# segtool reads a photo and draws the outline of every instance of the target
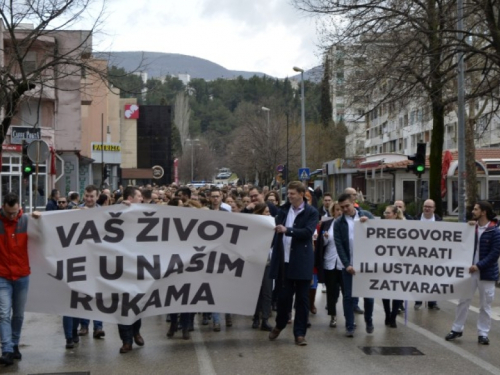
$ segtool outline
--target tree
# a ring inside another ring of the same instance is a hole
[[[59,83],[62,78],[73,77],[78,87],[82,75],[93,74],[105,78],[108,69],[100,69],[98,64],[92,64],[92,34],[97,32],[101,23],[105,2],[93,0],[41,0],[37,1],[9,1],[0,3],[0,45],[0,104],[3,110],[3,116],[0,126],[0,144],[4,141],[13,118],[18,111],[21,102],[30,98],[39,98],[39,104],[44,93],[54,90],[74,90],[74,87],[62,87]],[[90,17],[94,22],[87,31],[67,31],[88,16],[94,4],[100,5],[100,12]],[[34,23],[33,28],[26,28],[26,24]]]
[[[324,75],[321,84],[321,120],[323,127],[327,128],[332,122],[332,114],[333,110],[330,95],[330,86],[331,88],[330,79],[330,62],[329,64],[330,57],[326,54],[324,65]]]
[[[456,101],[456,93],[451,91],[450,87],[456,78],[456,64],[455,55],[457,43],[456,36],[448,30],[456,30],[455,8],[456,2],[449,0],[429,0],[422,2],[416,0],[398,1],[372,0],[294,0],[295,6],[305,11],[327,16],[335,27],[325,22],[324,41],[329,47],[333,44],[341,47],[352,46],[353,73],[350,84],[358,96],[362,91],[364,96],[371,98],[371,114],[390,113],[396,107],[404,107],[407,103],[412,102],[424,108],[430,102],[430,112],[432,116],[432,137],[430,149],[429,195],[436,203],[436,211],[442,215],[442,203],[440,186],[445,117],[447,106]],[[494,86],[485,78],[480,85],[473,88],[467,97],[480,96],[491,91]],[[470,68],[477,70],[484,68],[484,61]]]

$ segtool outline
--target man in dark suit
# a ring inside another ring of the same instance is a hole
[[[291,181],[287,187],[288,202],[281,209],[276,217],[276,233],[273,243],[273,250],[270,268],[270,277],[280,283],[281,287],[278,298],[276,325],[269,335],[269,340],[275,340],[286,326],[289,319],[289,313],[292,309],[293,298],[295,293],[296,299],[294,326],[295,343],[300,346],[308,345],[305,338],[307,327],[307,323],[309,311],[309,290],[313,274],[314,259],[313,244],[313,237],[318,220],[318,211],[306,202],[305,195],[306,189],[300,181]]]
[[[343,305],[346,324],[346,337],[353,337],[355,328],[354,321],[354,303],[352,295],[352,283],[355,272],[353,264],[354,223],[357,221],[364,222],[369,219],[373,219],[373,215],[370,212],[355,208],[353,197],[348,193],[343,193],[338,198],[338,203],[344,214],[334,222],[334,238],[339,258],[344,266],[342,271],[342,275],[344,286]],[[372,333],[374,332],[373,320],[374,298],[364,298],[364,314],[366,325],[366,333]]]

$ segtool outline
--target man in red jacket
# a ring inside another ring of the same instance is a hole
[[[13,359],[21,359],[22,355],[19,351],[19,343],[24,316],[24,311],[28,290],[30,269],[27,246],[28,241],[27,234],[28,216],[22,212],[19,202],[19,197],[15,194],[9,193],[4,196],[2,207],[0,211],[0,333],[2,349],[2,355],[0,359],[0,363],[7,366],[13,364]],[[34,212],[33,217],[39,217],[39,212]]]

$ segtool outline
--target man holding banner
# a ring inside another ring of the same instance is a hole
[[[344,214],[334,223],[334,238],[338,254],[344,266],[342,271],[345,293],[343,297],[343,302],[344,314],[346,321],[346,337],[354,337],[354,307],[352,293],[352,289],[353,275],[355,275],[355,270],[352,265],[353,258],[354,224],[355,221],[365,222],[369,219],[373,219],[373,215],[369,212],[362,210],[356,210],[352,196],[347,193],[339,195],[338,202]],[[367,333],[373,333],[374,329],[372,318],[374,305],[374,298],[364,298],[364,313]]]
[[[491,325],[491,305],[493,301],[495,292],[495,283],[499,277],[499,272],[498,261],[500,254],[500,230],[497,225],[496,215],[493,211],[490,203],[486,201],[479,201],[474,207],[472,212],[474,220],[476,220],[473,264],[469,269],[474,290],[478,289],[480,296],[480,306],[479,315],[477,323],[478,337],[478,343],[484,345],[489,345],[489,340],[488,335]],[[452,329],[445,339],[450,341],[462,336],[471,298],[460,299],[459,303],[456,309],[456,314]]]

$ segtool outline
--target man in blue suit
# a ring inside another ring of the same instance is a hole
[[[269,335],[269,340],[275,340],[286,326],[289,319],[289,314],[292,309],[294,293],[296,302],[295,309],[294,329],[295,343],[300,346],[308,345],[305,338],[307,327],[307,323],[309,311],[309,290],[313,274],[314,259],[313,244],[313,237],[318,220],[318,211],[312,206],[308,204],[305,198],[306,189],[300,181],[291,181],[287,187],[288,202],[282,208],[276,217],[276,232],[273,243],[273,250],[270,268],[270,277],[280,284],[281,288],[278,297],[276,325]]]

